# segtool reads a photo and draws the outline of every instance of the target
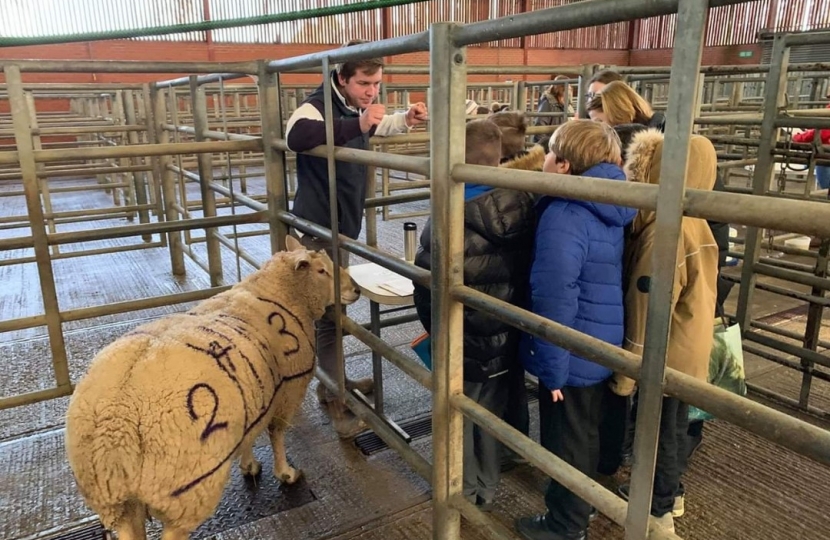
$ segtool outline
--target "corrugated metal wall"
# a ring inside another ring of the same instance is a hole
[[[39,0],[2,0],[3,12],[0,22],[0,35],[12,37],[73,34],[161,26],[193,22],[251,17],[357,3],[362,0]],[[209,34],[214,42],[339,44],[354,38],[373,40],[426,30],[430,23],[441,21],[473,22],[570,3],[578,0],[437,0],[390,8],[386,12],[375,10],[308,20],[216,30]],[[758,0],[744,4],[717,8],[710,12],[706,46],[755,44],[759,30],[798,31],[830,27],[830,0]],[[675,15],[647,19],[633,23],[621,23],[527,37],[526,46],[532,48],[550,48],[627,49],[633,24],[633,49],[671,48],[674,42]],[[203,41],[207,39],[205,31],[143,39],[182,41]],[[521,47],[521,39],[509,39],[488,45],[501,47]],[[771,3],[777,8],[770,20],[769,13]]]
[[[775,12],[770,20],[771,0],[758,0],[742,4],[715,8],[710,11],[705,46],[716,46],[741,45],[756,43],[758,32],[762,30],[777,32],[787,31],[794,32],[830,28],[830,0],[780,0],[771,4],[776,7]],[[675,15],[643,19],[637,32],[634,49],[669,48],[674,45],[674,27]]]

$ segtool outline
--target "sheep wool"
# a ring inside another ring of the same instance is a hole
[[[242,473],[255,476],[261,469],[251,450],[255,439],[267,426],[274,455],[274,475],[288,485],[300,478],[300,471],[288,465],[284,445],[284,432],[303,399],[314,370],[314,324],[334,302],[333,263],[324,251],[307,251],[292,237],[287,238],[288,251],[278,252],[259,269],[228,290],[205,301],[185,313],[171,315],[134,329],[101,350],[76,388],[67,413],[66,444],[69,462],[83,498],[107,528],[116,531],[120,540],[145,539],[145,520],[149,515],[164,523],[163,540],[183,540],[214,512],[219,502],[234,459],[239,456]],[[341,270],[341,303],[348,304],[358,300],[359,292],[345,270]]]

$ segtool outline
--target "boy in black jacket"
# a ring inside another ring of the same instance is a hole
[[[504,301],[520,305],[526,299],[529,267],[535,228],[535,216],[532,197],[528,193],[474,184],[465,184],[464,284]],[[484,313],[464,307],[464,394],[500,417],[504,415],[509,383],[508,372],[517,361],[518,331]],[[464,440],[463,494],[485,511],[491,509],[500,474],[500,442],[465,418]],[[488,120],[472,120],[466,126],[466,163],[497,167],[502,156],[500,129]],[[427,332],[431,332],[430,291],[422,286],[415,285],[414,299],[418,314]],[[423,231],[415,265],[430,269],[431,225],[428,221]]]

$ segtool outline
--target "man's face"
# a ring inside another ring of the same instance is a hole
[[[342,88],[342,93],[348,105],[360,109],[364,109],[373,103],[379,93],[380,86],[382,79],[382,68],[375,73],[369,76],[364,70],[357,70],[355,74],[346,82],[338,73],[338,80]]]
[[[605,83],[599,82],[594,82],[589,85],[587,92],[585,96],[586,102],[590,102],[596,95],[600,94],[606,85]]]

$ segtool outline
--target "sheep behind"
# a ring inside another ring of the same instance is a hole
[[[183,540],[214,512],[229,476],[231,463],[238,455],[243,474],[257,475],[261,468],[252,455],[252,443],[267,426],[274,454],[274,473],[283,483],[294,483],[301,474],[287,464],[284,446],[284,432],[302,401],[314,368],[314,322],[323,316],[326,307],[334,303],[333,266],[325,252],[309,252],[290,236],[287,241],[290,251],[276,253],[262,268],[225,292],[207,300],[185,313],[172,315],[137,328],[103,349],[95,358],[86,376],[78,384],[67,411],[66,452],[82,496],[108,529],[115,529],[120,540],[145,539],[144,521],[150,514],[164,523],[163,540]],[[341,300],[345,305],[357,300],[359,293],[345,270],[341,270]]]

